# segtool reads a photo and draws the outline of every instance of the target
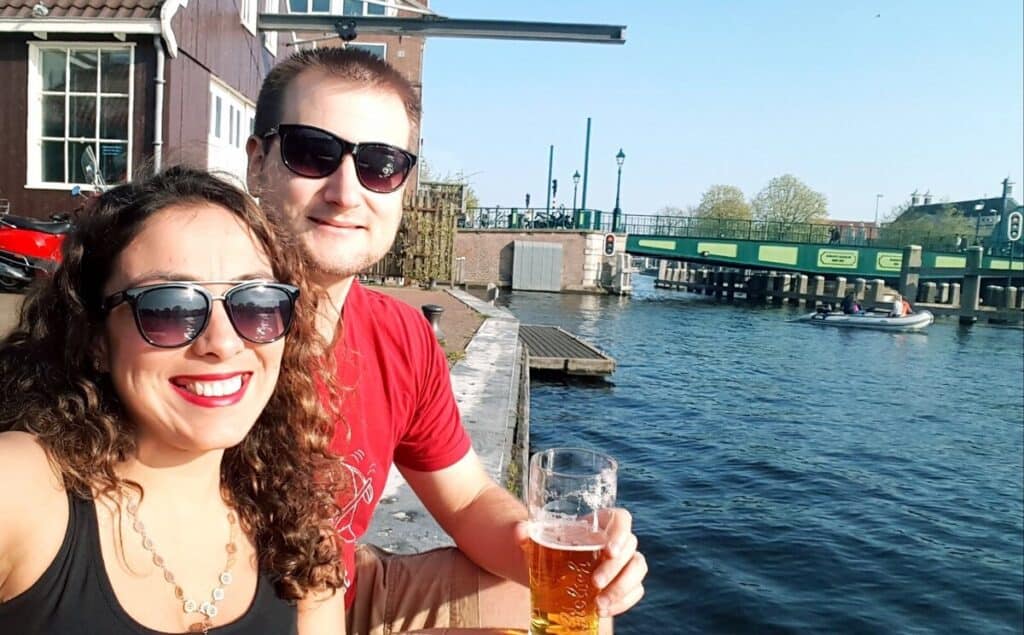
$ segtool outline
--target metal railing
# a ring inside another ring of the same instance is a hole
[[[563,207],[549,211],[545,208],[479,207],[467,209],[456,221],[460,229],[572,230],[612,232],[656,236],[757,241],[762,242],[806,243],[889,248],[895,249],[914,244],[927,250],[953,252],[964,251],[970,244],[968,236],[938,232],[931,232],[888,226],[876,227],[872,224],[792,223],[772,221],[721,219],[692,217],[625,214],[620,216],[618,226],[612,228],[613,214],[605,210],[591,209],[570,210]],[[986,238],[979,241],[990,255],[1010,255],[1011,244]],[[1015,259],[1023,254],[1024,246],[1019,242],[1012,245]]]
[[[533,207],[532,208],[499,207],[488,207],[467,208],[464,214],[460,215],[457,221],[458,229],[506,230],[536,230],[611,231],[611,213],[593,209],[578,209],[574,210],[563,207],[552,209]]]

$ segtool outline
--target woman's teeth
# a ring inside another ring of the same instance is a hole
[[[200,396],[211,397],[217,397],[231,395],[238,392],[242,386],[242,376],[240,375],[226,380],[211,382],[189,382],[184,384],[184,388],[190,392]]]

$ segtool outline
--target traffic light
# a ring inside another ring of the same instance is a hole
[[[604,241],[604,254],[608,256],[614,255],[615,251],[615,235],[610,233],[606,235]]]
[[[1019,211],[1014,211],[1007,216],[1007,237],[1009,241],[1013,242],[1021,240],[1022,235],[1024,235],[1024,215]]]

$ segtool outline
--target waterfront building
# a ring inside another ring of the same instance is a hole
[[[0,140],[0,194],[11,214],[43,218],[77,206],[69,197],[73,186],[89,187],[81,159],[91,147],[106,183],[121,183],[172,162],[185,161],[223,171],[243,181],[246,163],[245,144],[251,130],[259,88],[264,77],[277,62],[299,48],[339,44],[337,37],[323,38],[324,34],[263,31],[256,26],[259,13],[321,13],[334,15],[418,17],[430,12],[420,0],[395,0],[395,8],[358,0],[240,0],[233,2],[174,0],[109,0],[85,3],[69,0],[0,0],[0,77],[5,78],[5,89],[0,96]],[[364,47],[386,58],[419,88],[422,83],[423,37],[368,36],[350,45]]]

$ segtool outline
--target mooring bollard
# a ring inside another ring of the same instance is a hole
[[[444,312],[444,308],[435,304],[426,304],[421,306],[421,311],[430,323],[436,338],[440,342],[444,341],[445,337],[440,325],[441,314]]]

